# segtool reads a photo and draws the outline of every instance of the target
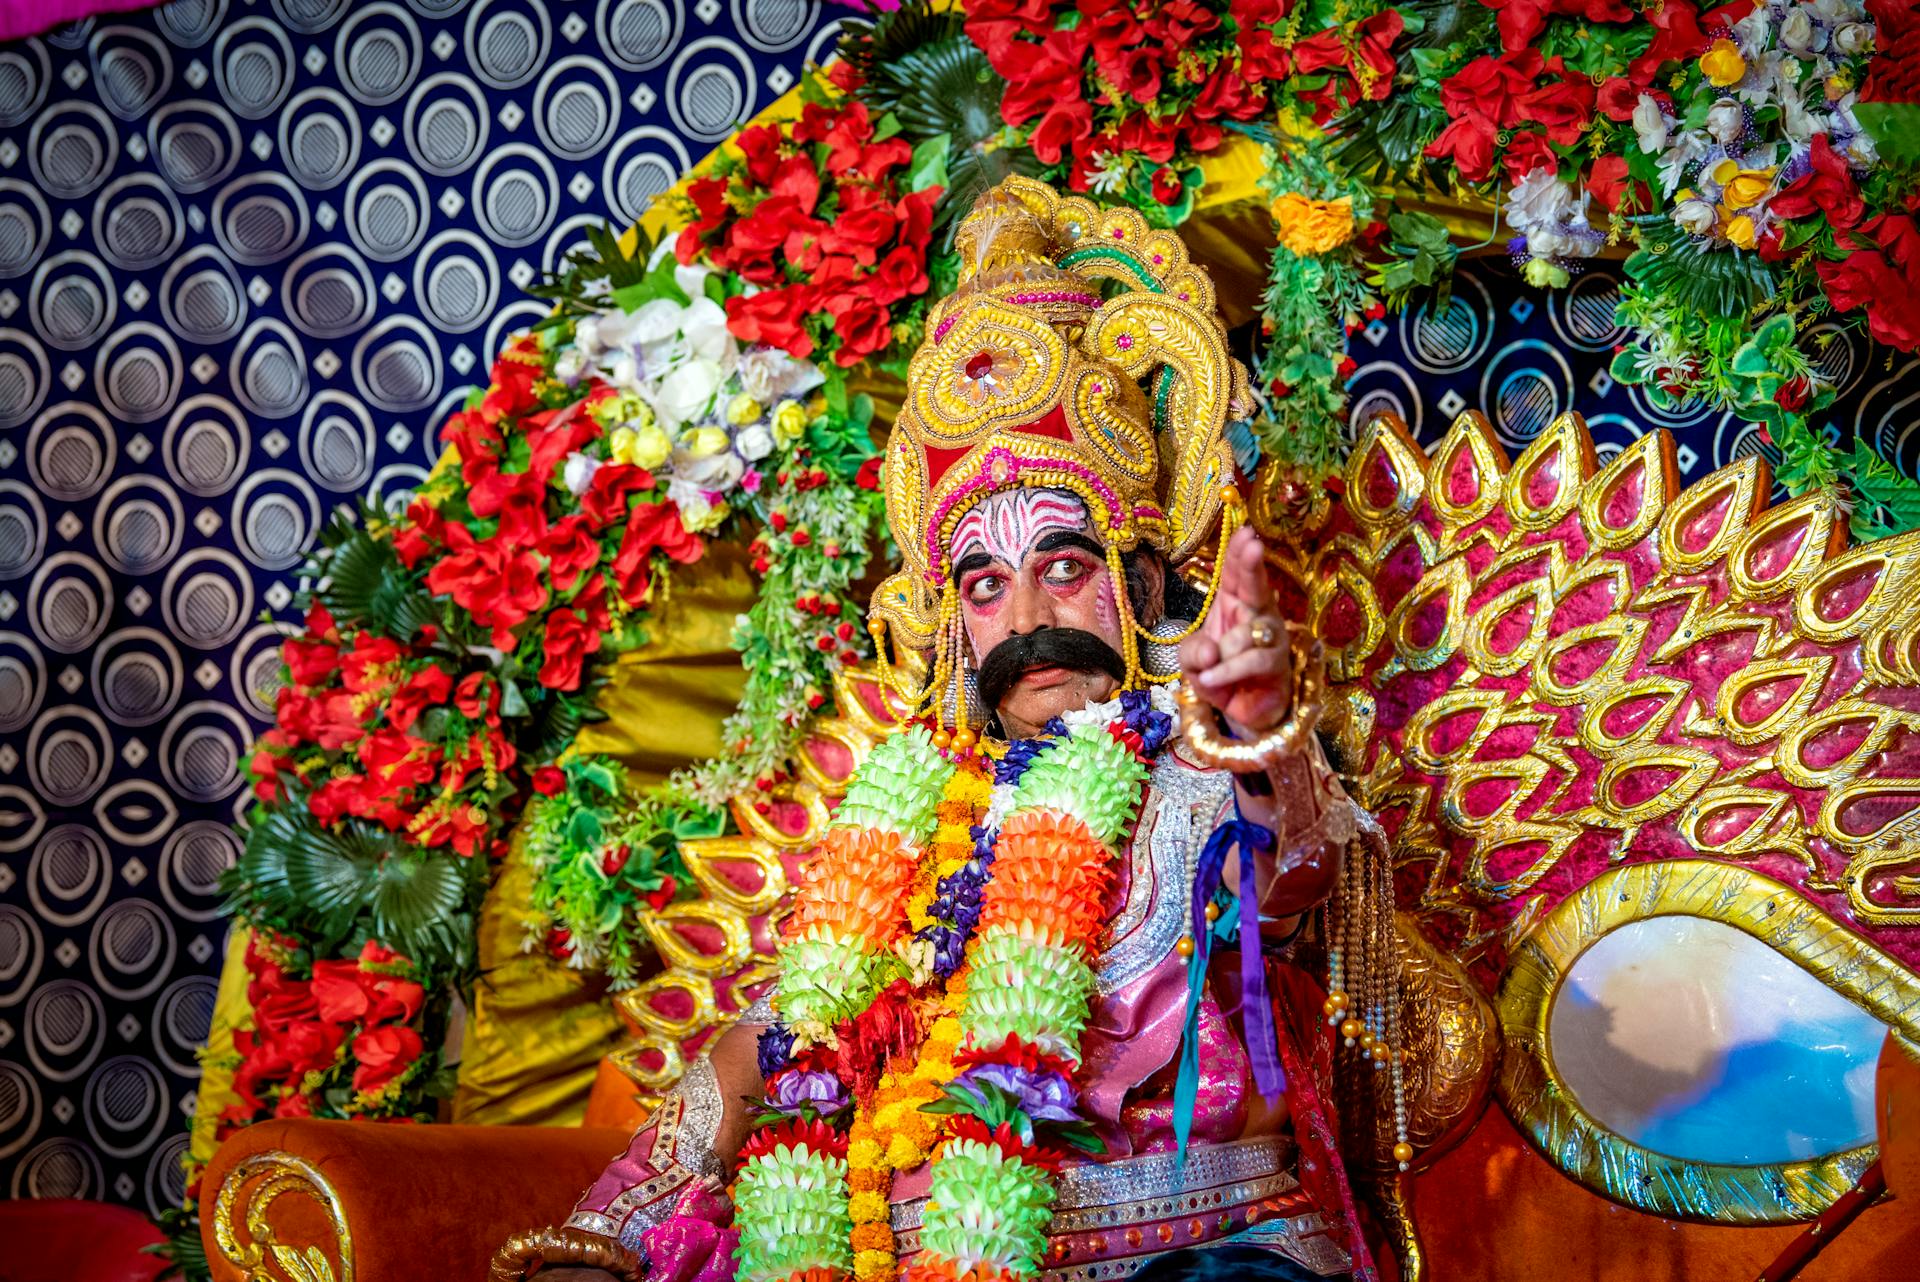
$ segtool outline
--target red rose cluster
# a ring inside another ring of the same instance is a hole
[[[965,30],[1007,82],[1000,110],[1008,125],[1030,127],[1028,144],[1043,162],[1070,165],[1070,186],[1087,191],[1101,157],[1132,153],[1159,167],[1153,175],[1154,194],[1166,204],[1177,199],[1182,189],[1170,166],[1214,150],[1226,139],[1226,123],[1269,115],[1281,85],[1298,76],[1288,95],[1309,103],[1320,124],[1353,101],[1386,97],[1395,65],[1389,48],[1404,26],[1399,13],[1388,10],[1299,39],[1286,31],[1298,0],[971,0]]]
[[[712,268],[737,274],[751,289],[726,301],[729,329],[742,343],[766,343],[802,360],[825,351],[843,368],[882,354],[893,342],[896,310],[925,293],[933,211],[941,189],[900,190],[914,149],[900,137],[879,138],[866,105],[845,95],[853,86],[851,68],[837,63],[831,84],[839,90],[830,104],[810,100],[797,121],[754,126],[741,132],[709,176],[691,183],[687,192],[696,218],[676,240],[676,256],[686,265],[703,258]]]
[[[250,940],[246,957],[254,1028],[233,1032],[233,1044],[241,1059],[232,1083],[237,1099],[220,1118],[224,1125],[241,1126],[270,1111],[273,1117],[311,1117],[321,1093],[348,1062],[354,1064],[348,1082],[357,1097],[355,1112],[363,1114],[380,1107],[372,1098],[397,1081],[420,1060],[424,1050],[422,1034],[413,1025],[424,1005],[425,993],[406,958],[370,939],[355,959],[314,962],[308,979],[293,977],[297,945],[261,931]]]

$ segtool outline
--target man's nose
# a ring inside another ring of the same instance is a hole
[[[1019,583],[1014,586],[1011,594],[1009,620],[1010,631],[1015,634],[1025,635],[1054,625],[1053,601],[1050,595],[1035,584]]]

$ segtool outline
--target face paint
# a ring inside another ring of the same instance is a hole
[[[1102,627],[1111,631],[1118,631],[1119,625],[1112,582],[1110,578],[1102,578],[1098,584],[1096,603],[1096,615]]]
[[[1083,531],[1089,527],[1085,508],[1079,497],[1060,490],[1022,489],[994,494],[969,511],[956,528],[950,555],[955,565],[974,552],[983,552],[1006,566],[1020,565],[1026,552],[1041,535],[1056,529]]]

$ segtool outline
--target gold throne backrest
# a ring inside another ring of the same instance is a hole
[[[1363,431],[1334,494],[1263,484],[1254,509],[1277,575],[1325,646],[1335,695],[1328,718],[1356,797],[1392,835],[1401,920],[1443,964],[1464,969],[1495,1002],[1502,1029],[1499,1094],[1525,1133],[1567,1172],[1614,1198],[1656,1213],[1751,1222],[1813,1214],[1853,1181],[1871,1150],[1718,1174],[1616,1141],[1580,1109],[1554,1071],[1547,1029],[1555,991],[1581,953],[1614,928],[1663,914],[1699,917],[1743,931],[1904,1036],[1920,1034],[1920,875],[1920,532],[1849,548],[1844,511],[1831,495],[1810,495],[1771,505],[1767,463],[1751,456],[1682,489],[1670,436],[1656,430],[1601,464],[1580,416],[1565,414],[1511,462],[1480,414],[1465,414],[1427,451],[1389,414]]]

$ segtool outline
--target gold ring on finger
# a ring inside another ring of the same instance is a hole
[[[1275,645],[1278,639],[1278,631],[1273,623],[1265,619],[1254,619],[1249,627],[1249,633],[1252,644],[1260,648],[1269,648]]]

